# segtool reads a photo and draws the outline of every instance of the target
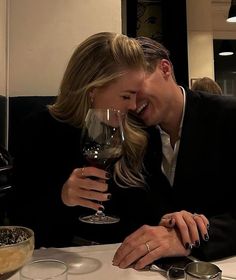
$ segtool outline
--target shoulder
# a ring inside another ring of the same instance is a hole
[[[18,129],[15,141],[18,151],[23,148],[28,151],[35,152],[37,146],[37,153],[41,153],[44,154],[48,152],[56,154],[59,150],[63,153],[76,146],[81,133],[81,129],[76,128],[71,125],[67,123],[62,122],[56,119],[49,113],[48,109],[44,109],[44,110],[33,113],[27,116],[22,123],[21,127]]]
[[[80,130],[74,127],[67,123],[62,122],[56,119],[52,116],[47,108],[37,112],[32,113],[25,118],[22,122],[18,129],[18,133],[17,133],[19,138],[25,138],[27,137],[32,140],[36,138],[38,142],[43,140],[47,141],[58,139],[58,140],[65,137],[65,135],[73,137],[74,133],[78,134]]]
[[[33,131],[39,128],[52,125],[57,120],[53,120],[53,119],[48,110],[49,109],[43,109],[43,110],[31,113],[28,115],[21,121],[20,126],[21,129],[29,129],[32,131]]]
[[[194,120],[195,125],[200,125],[207,128],[211,130],[221,131],[223,133],[236,133],[236,97],[232,96],[222,96],[209,93],[188,90],[186,94],[186,101],[185,122],[191,123],[189,120]]]
[[[210,104],[218,104],[223,106],[236,107],[236,96],[224,95],[218,95],[210,93],[199,91],[193,91],[189,89],[186,89],[186,97],[187,101],[189,99],[197,100],[209,103]]]
[[[201,107],[202,109],[206,108],[205,109],[209,110],[209,113],[214,112],[218,112],[219,114],[223,112],[226,114],[231,112],[235,114],[236,114],[236,97],[234,96],[218,95],[204,92],[196,91],[186,90],[186,102],[187,106],[192,106],[196,105]]]

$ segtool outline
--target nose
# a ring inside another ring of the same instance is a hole
[[[136,103],[137,102],[143,98],[143,93],[144,92],[141,91],[137,92],[136,97],[136,101],[137,99]]]
[[[136,110],[137,106],[136,98],[136,94],[135,97],[131,98],[128,106],[128,110],[133,110],[131,111]]]

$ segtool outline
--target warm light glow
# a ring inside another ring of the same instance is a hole
[[[230,42],[230,40],[223,40],[219,49],[219,52],[218,52],[220,56],[229,56],[234,54],[234,51]]]
[[[229,51],[227,52],[220,52],[219,55],[222,56],[229,56],[234,54],[234,53]]]
[[[228,14],[228,18],[227,16],[226,22],[235,23],[236,21],[236,0],[231,0],[231,3],[230,8]]]
[[[236,21],[236,16],[232,16],[234,17],[227,18],[226,21],[228,22],[235,23]]]

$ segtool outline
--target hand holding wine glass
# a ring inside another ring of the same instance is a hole
[[[84,158],[86,159],[87,165],[92,166],[109,171],[122,155],[122,144],[124,140],[124,136],[122,122],[122,117],[120,111],[112,109],[89,109],[86,117],[85,122],[82,133],[81,140],[81,148]],[[103,213],[103,211],[99,210],[93,215],[85,216],[81,216],[79,219],[84,222],[91,223],[102,224],[106,224],[115,223],[119,221],[119,217],[108,216]]]

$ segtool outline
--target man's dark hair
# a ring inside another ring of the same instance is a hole
[[[154,40],[147,37],[139,36],[141,37],[137,37],[136,39],[142,47],[147,64],[147,67],[148,71],[153,72],[155,69],[158,62],[162,59],[166,59],[172,64],[169,57],[170,54],[168,50],[160,43]]]

